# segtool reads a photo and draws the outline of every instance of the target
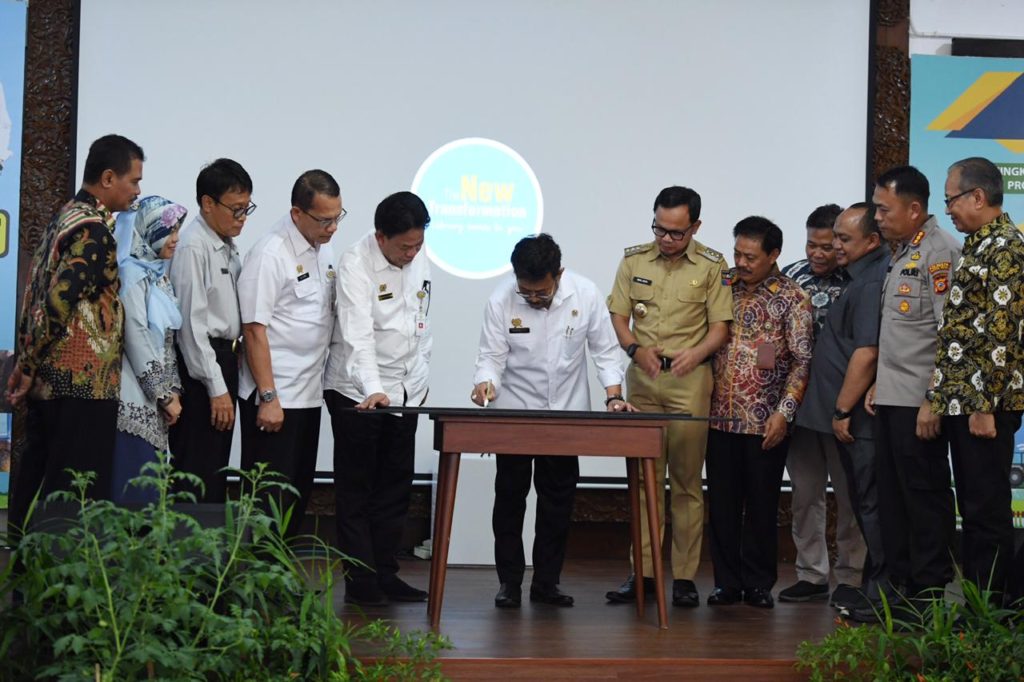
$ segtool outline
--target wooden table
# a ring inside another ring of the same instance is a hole
[[[631,510],[631,528],[638,617],[644,614],[643,573],[639,489],[639,468],[642,463],[657,599],[659,628],[668,628],[662,569],[660,526],[658,522],[656,500],[663,487],[655,470],[655,461],[660,456],[669,420],[686,416],[587,412],[442,408],[419,408],[435,421],[434,446],[440,454],[429,588],[428,611],[431,627],[437,629],[440,620],[460,459],[463,452],[509,455],[536,455],[625,457]]]

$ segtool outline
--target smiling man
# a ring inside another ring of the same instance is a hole
[[[783,242],[782,230],[766,218],[754,216],[741,220],[734,228],[735,279],[732,287],[734,323],[729,340],[714,356],[714,379],[707,449],[707,466],[711,555],[714,568],[715,588],[706,602],[711,606],[731,605],[741,600],[760,609],[774,607],[771,590],[777,580],[777,510],[788,442],[788,431],[806,390],[813,342],[811,307],[808,295],[797,283],[781,274],[776,264]]]
[[[90,497],[109,498],[121,373],[124,315],[118,293],[120,285],[113,229],[115,212],[127,210],[139,195],[144,158],[143,149],[120,135],[107,135],[92,142],[86,159],[81,190],[60,211],[43,234],[32,261],[19,326],[19,353],[16,367],[9,379],[9,397],[14,406],[28,400],[26,452],[16,467],[10,523],[14,529],[21,525],[31,500],[42,482],[44,495],[52,491],[69,489],[71,480],[66,468],[97,473],[88,493]]]
[[[324,170],[311,170],[302,174],[292,186],[291,209],[250,250],[238,280],[240,309],[246,351],[240,379],[241,451],[242,467],[247,470],[264,461],[269,470],[279,472],[298,492],[297,498],[291,493],[278,493],[282,511],[294,504],[286,535],[295,536],[301,526],[313,484],[321,419],[323,370],[335,316],[335,276],[333,252],[329,244],[345,214],[337,181]]]
[[[396,557],[409,505],[414,469],[417,414],[357,414],[355,410],[422,405],[427,397],[432,339],[428,316],[431,302],[430,267],[422,248],[431,216],[420,197],[404,190],[384,198],[374,213],[374,229],[345,250],[340,260],[337,287],[339,307],[324,381],[324,398],[331,416],[334,446],[335,506],[339,550],[361,563],[347,565],[345,601],[365,606],[389,601],[424,602],[428,593],[401,580]]]
[[[865,546],[850,503],[846,477],[831,430],[823,432],[803,427],[799,415],[792,435],[786,463],[792,487],[792,537],[797,551],[796,566],[797,582],[779,592],[779,601],[802,602],[829,599],[829,574],[834,572],[840,593],[851,590],[860,583]],[[842,210],[837,204],[826,204],[815,209],[807,218],[806,258],[790,265],[782,271],[807,291],[811,301],[815,335],[821,331],[832,304],[845,289],[850,279],[844,268],[838,263],[836,251],[833,247],[833,228]],[[826,532],[826,488],[831,478],[836,506],[836,564],[831,571]]]
[[[1024,408],[1024,346],[1021,339],[1024,316],[1024,235],[1002,209],[1003,179],[998,168],[987,159],[974,157],[955,162],[949,169],[945,189],[946,210],[958,231],[966,235],[962,256],[955,268],[938,335],[936,365],[930,394],[933,412],[943,415],[943,426],[950,440],[958,506],[963,519],[962,557],[964,577],[992,590],[998,596],[1004,589],[1014,546],[1009,479],[1015,438]]]

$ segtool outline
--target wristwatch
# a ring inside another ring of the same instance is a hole
[[[633,358],[636,352],[639,347],[639,343],[632,343],[627,347],[625,351],[628,357]]]
[[[607,397],[605,401],[605,405],[608,406],[612,402],[617,400],[620,401],[624,401],[623,395],[619,394],[615,394],[617,395],[612,395]]]
[[[833,417],[834,420],[841,421],[849,418],[852,414],[852,410],[848,411],[843,410],[837,406],[834,410]]]
[[[259,393],[259,398],[261,403],[268,403],[273,401],[277,396],[277,391],[274,389],[268,389],[270,390],[263,391]]]

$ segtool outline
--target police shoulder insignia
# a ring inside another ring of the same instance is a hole
[[[652,242],[642,244],[636,245],[624,249],[624,256],[631,256],[647,252],[656,244]]]
[[[913,246],[918,246],[924,238],[925,234],[925,230],[919,230],[915,235],[910,243],[912,247]]]
[[[715,263],[721,262],[724,258],[721,253],[704,245],[699,245],[696,250],[697,253]]]
[[[952,264],[948,261],[943,261],[930,264],[927,271],[931,274],[941,271],[948,271]]]
[[[731,286],[735,278],[735,268],[731,268],[722,271],[721,282],[722,286]]]
[[[932,277],[933,289],[936,294],[944,294],[948,288],[948,272],[942,272],[940,273],[935,273]]]

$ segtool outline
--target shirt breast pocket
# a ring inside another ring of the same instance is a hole
[[[650,301],[654,296],[654,288],[653,284],[649,284],[632,281],[630,284],[629,295],[632,300],[644,302]]]
[[[707,292],[705,288],[701,287],[688,286],[679,290],[677,294],[678,300],[685,305],[698,305],[702,307],[706,304],[707,298]]]
[[[311,302],[317,299],[317,294],[320,290],[320,283],[312,277],[308,277],[302,281],[296,281],[294,288],[294,294],[297,298],[306,302]]]
[[[923,283],[920,278],[902,277],[895,282],[895,290],[888,300],[888,306],[896,318],[913,319],[920,319],[922,312],[922,299],[921,301]]]

